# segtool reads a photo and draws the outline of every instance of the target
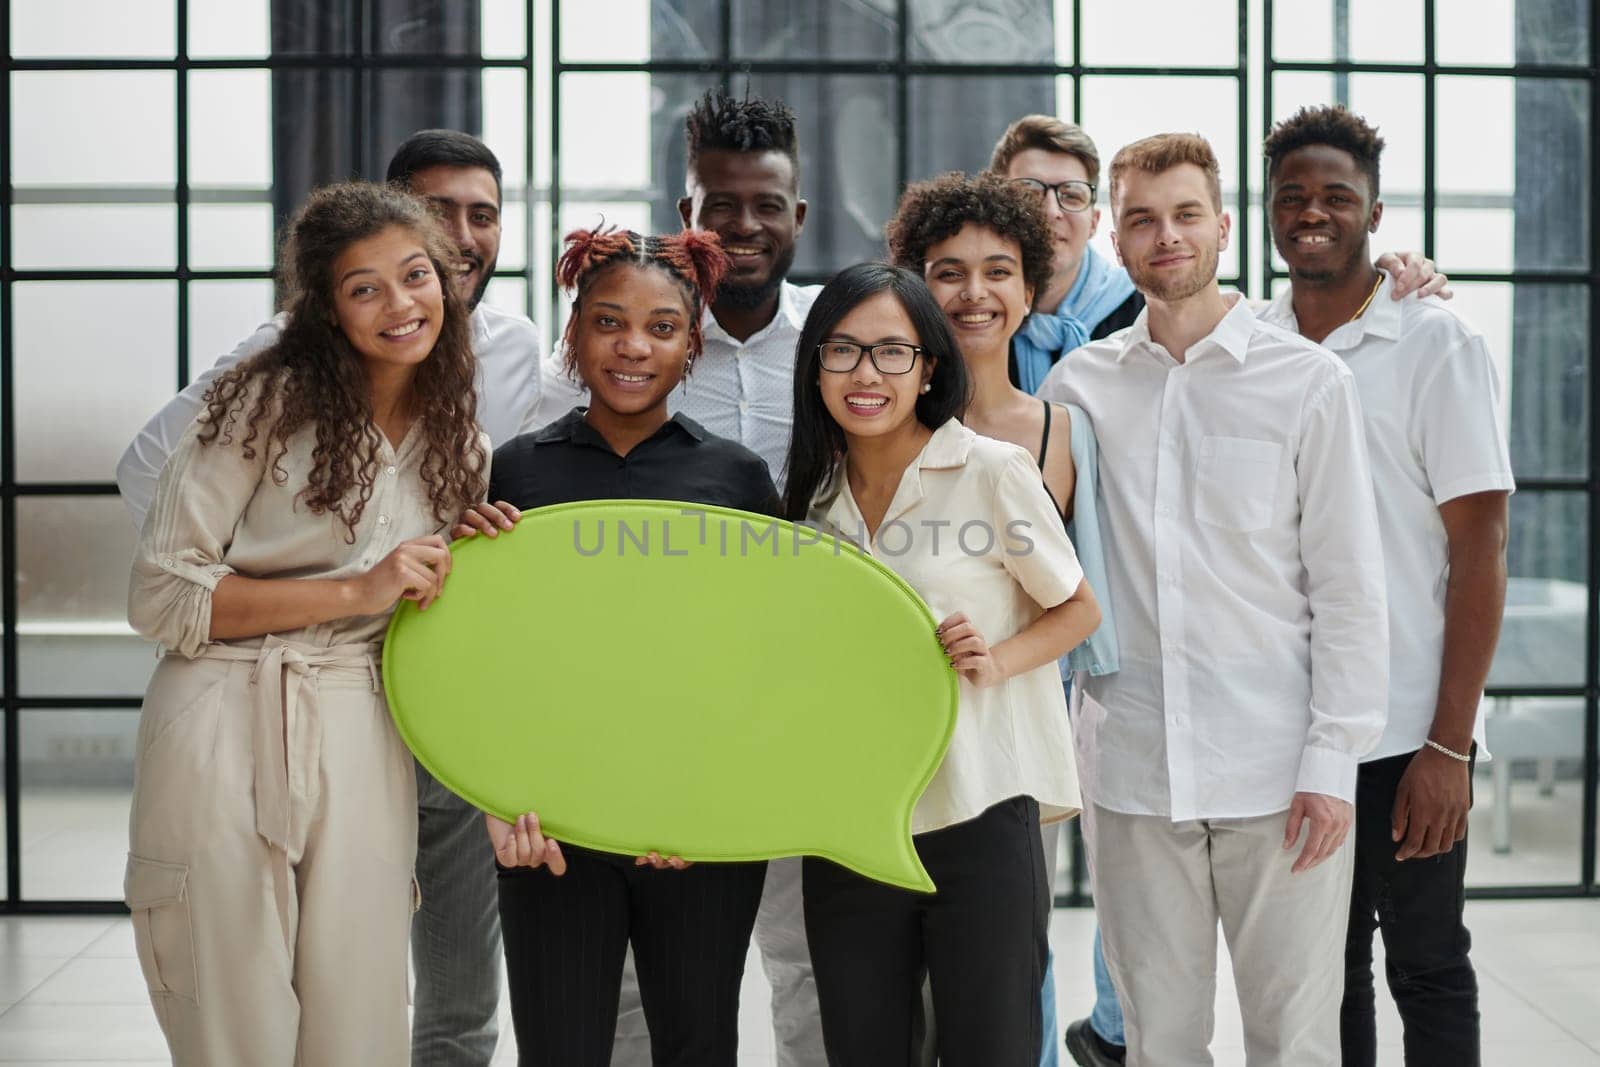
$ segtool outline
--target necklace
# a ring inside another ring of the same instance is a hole
[[[1353,322],[1361,318],[1369,307],[1376,295],[1380,287],[1383,280],[1383,276],[1381,271],[1370,292],[1357,310],[1348,321]]]

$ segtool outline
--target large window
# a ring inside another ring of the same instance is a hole
[[[1009,120],[1034,111],[1082,122],[1108,159],[1126,141],[1165,129],[1200,130],[1218,149],[1235,238],[1221,265],[1224,281],[1261,296],[1284,284],[1261,213],[1263,133],[1300,104],[1342,101],[1375,120],[1385,136],[1383,249],[1425,249],[1455,278],[1455,307],[1486,333],[1500,364],[1519,491],[1512,504],[1511,593],[1487,711],[1493,761],[1479,767],[1469,883],[1483,893],[1595,891],[1595,743],[1600,597],[1589,529],[1600,507],[1593,461],[1593,318],[1600,309],[1594,162],[1596,49],[1590,0],[692,0],[139,0],[62,0],[10,6],[0,166],[0,440],[0,687],[3,691],[0,908],[105,908],[118,896],[139,697],[155,659],[124,623],[128,560],[135,536],[111,479],[119,452],[155,408],[272,313],[275,227],[313,184],[351,175],[381,177],[389,152],[412,129],[447,125],[483,135],[505,165],[503,249],[489,300],[533,316],[550,339],[564,314],[549,277],[560,233],[602,218],[637,228],[675,229],[684,173],[683,117],[696,96],[713,85],[785,98],[801,116],[802,192],[812,204],[794,272],[807,282],[882,251],[881,229],[904,182],[949,169],[978,170]],[[1082,873],[1067,851],[1059,892],[1081,899]]]

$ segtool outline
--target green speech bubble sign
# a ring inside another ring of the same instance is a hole
[[[824,857],[891,886],[933,892],[910,838],[911,811],[943,758],[955,723],[958,684],[934,633],[936,621],[916,593],[894,573],[849,545],[806,527],[730,509],[654,501],[594,501],[528,511],[511,532],[459,541],[445,592],[424,614],[406,601],[391,622],[382,665],[393,717],[406,744],[436,778],[471,803],[508,821],[531,809],[555,839],[622,854],[662,853],[694,861],[744,861],[807,854]]]

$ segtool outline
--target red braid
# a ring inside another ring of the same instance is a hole
[[[602,269],[620,262],[655,266],[668,272],[684,289],[691,311],[688,335],[688,355],[690,368],[703,350],[703,337],[700,320],[706,294],[714,294],[730,264],[715,234],[691,229],[678,234],[658,237],[613,229],[574,230],[565,237],[566,248],[556,265],[556,281],[574,297],[574,308],[564,332],[565,360],[569,373],[576,372],[576,352],[573,342],[583,292]]]

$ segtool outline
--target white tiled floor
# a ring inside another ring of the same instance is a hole
[[[126,919],[0,917],[0,1062],[7,1064],[158,1064],[167,1062],[160,1034],[146,999]],[[1484,1062],[1492,1067],[1600,1067],[1600,901],[1471,902],[1468,913],[1482,990]],[[1088,963],[1093,927],[1092,913],[1082,910],[1057,910],[1050,935],[1057,955],[1057,991],[1063,1023],[1086,1010],[1093,995]],[[766,984],[753,954],[746,972],[741,1020],[742,1064],[772,1064]],[[1242,1037],[1231,983],[1219,982],[1215,1052],[1219,1066],[1243,1064]],[[1384,1063],[1400,1063],[1398,1020],[1389,1008],[1379,1024]],[[503,1038],[495,1064],[515,1064],[508,1017],[502,1005]]]

